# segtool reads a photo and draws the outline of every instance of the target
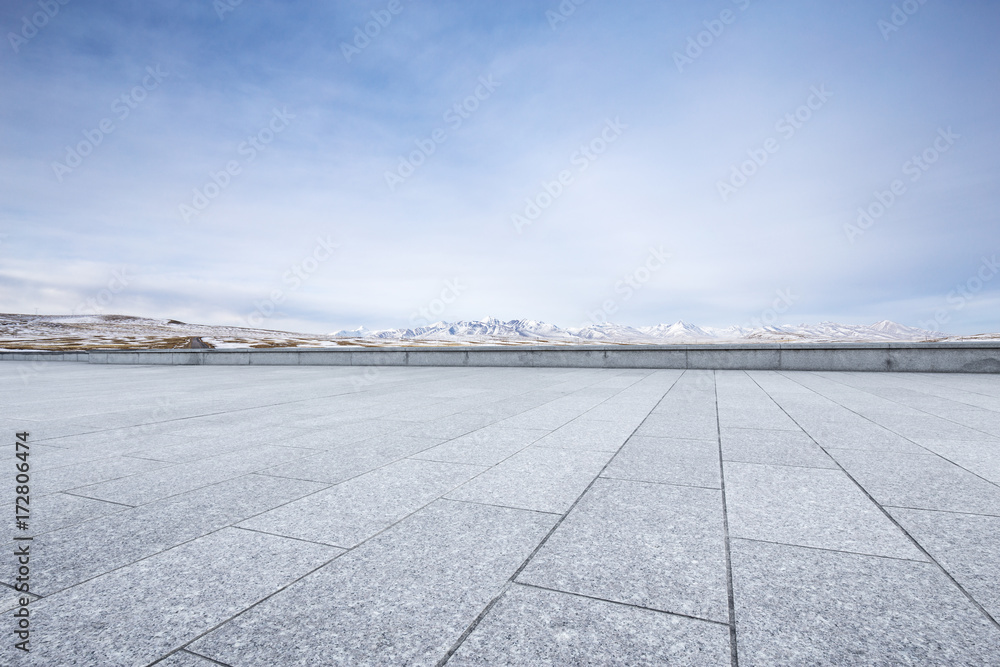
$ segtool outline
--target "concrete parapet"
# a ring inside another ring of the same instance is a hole
[[[98,364],[243,365],[420,366],[630,368],[674,369],[941,372],[1000,373],[1000,342],[970,342],[966,343],[890,343],[683,345],[489,346],[338,348],[199,349],[189,350],[138,350],[98,349],[87,351],[0,351],[0,360],[29,361],[78,361]]]

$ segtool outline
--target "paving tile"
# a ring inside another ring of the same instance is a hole
[[[568,408],[552,408],[546,405],[529,410],[507,418],[497,423],[500,427],[515,429],[542,429],[546,431],[550,431],[558,428],[575,419],[590,407]]]
[[[510,587],[466,640],[448,663],[455,666],[536,665],[700,665],[715,667],[730,662],[729,630],[726,626],[588,598],[514,584]]]
[[[447,494],[447,498],[547,512],[565,513],[610,459],[612,454],[607,452],[575,451],[530,446]]]
[[[30,518],[31,534],[37,535],[59,529],[89,520],[129,509],[125,506],[63,493],[57,493],[41,496],[31,495]]]
[[[495,421],[492,417],[474,414],[460,413],[414,425],[399,432],[406,435],[438,438],[442,440],[455,438],[487,426]]]
[[[413,426],[412,422],[373,418],[352,422],[331,422],[324,417],[311,420],[304,420],[296,425],[301,428],[313,428],[321,431],[324,439],[332,445],[348,444],[382,435],[386,435],[398,432],[405,428]]]
[[[890,513],[945,570],[949,572],[970,595],[991,614],[994,619],[1000,621],[1000,517],[895,508],[889,508]]]
[[[3,585],[0,589],[0,613],[4,613],[15,609],[20,606],[20,600],[25,597],[29,600],[28,607],[30,614],[34,607],[34,602],[40,598],[29,593],[22,593]]]
[[[1000,663],[1000,631],[932,564],[733,539],[731,543],[734,592],[740,665],[983,665]]]
[[[874,417],[873,420],[880,425],[904,437],[918,442],[925,439],[974,440],[989,436],[985,433],[957,424],[951,421],[930,415],[907,415]]]
[[[728,461],[821,468],[837,468],[836,464],[804,431],[769,430],[730,428],[722,428],[720,436],[722,445],[722,459]]]
[[[644,437],[636,435],[630,438],[602,475],[611,478],[715,488],[721,488],[719,468],[719,451],[717,442],[706,440],[690,440],[654,437]]]
[[[564,425],[539,439],[534,446],[557,448],[578,451],[592,451],[613,452],[617,451],[637,427],[641,419],[633,424],[626,421],[612,422],[581,417]]]
[[[73,492],[79,495],[133,506],[144,504],[206,486],[289,461],[315,454],[313,450],[300,449],[269,445],[264,445],[237,452],[185,464],[176,464],[166,469],[158,469],[92,485],[74,488]]]
[[[242,530],[227,528],[44,599],[35,605],[33,622],[41,629],[29,655],[20,654],[9,641],[0,646],[0,660],[6,664],[30,665],[83,664],[108,666],[146,664],[174,650],[343,552],[339,549]]]
[[[720,396],[718,411],[720,427],[753,428],[799,431],[799,427],[791,418],[768,398],[764,395],[763,400],[743,401],[735,401],[727,400]]]
[[[831,449],[830,453],[881,505],[996,515],[1000,516],[1000,488],[937,456]]]
[[[438,498],[486,469],[476,466],[404,459],[239,523],[240,527],[350,548]]]
[[[817,443],[825,448],[853,449],[864,451],[883,451],[920,454],[926,452],[920,446],[876,424],[858,419],[852,419],[847,421],[813,422],[806,420],[800,420],[802,427]]]
[[[156,667],[211,667],[218,664],[218,663],[186,651],[180,651],[156,663]]]
[[[957,441],[947,440],[926,440],[921,443],[926,449],[995,484],[1000,485],[1000,440]]]
[[[173,465],[165,462],[119,456],[113,456],[36,472],[32,474],[31,487],[33,495],[44,495],[149,472],[166,468]]]
[[[518,582],[717,621],[728,622],[726,571],[721,494],[716,490],[616,480],[598,479],[519,576]]]
[[[397,435],[385,435],[362,441],[338,446],[287,464],[261,470],[262,474],[318,481],[333,484],[361,475],[403,458],[410,456],[434,446],[441,441],[437,437],[417,437]]]
[[[548,431],[533,429],[510,428],[498,425],[486,427],[421,452],[415,456],[423,459],[486,466],[492,466],[530,445],[545,435]]]
[[[718,435],[718,428],[716,418],[714,414],[699,415],[695,414],[650,414],[636,430],[636,436],[643,436],[686,439],[701,439],[717,441]]]
[[[322,484],[256,475],[247,475],[139,507],[37,536],[34,541],[36,551],[46,555],[32,567],[32,591],[47,595],[242,520],[324,488]],[[5,549],[0,560],[4,565],[3,572],[13,572],[12,557]]]
[[[730,537],[736,537],[899,558],[927,560],[912,543],[841,470],[799,468],[733,462],[724,464]]]
[[[223,662],[248,666],[360,664],[435,664],[447,652],[553,526],[556,518],[538,513],[444,500],[438,501],[199,640],[189,647],[195,652]]]

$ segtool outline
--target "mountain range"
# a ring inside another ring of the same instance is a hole
[[[683,344],[798,342],[804,343],[954,341],[998,340],[1000,333],[987,333],[970,336],[954,336],[883,321],[870,325],[846,325],[829,322],[813,325],[734,326],[723,328],[701,327],[681,321],[653,326],[637,327],[607,323],[568,328],[528,319],[502,321],[491,317],[480,320],[435,323],[414,328],[371,330],[365,328],[322,334],[301,333],[235,326],[190,324],[175,320],[107,314],[77,315],[0,314],[0,349],[60,350],[105,348],[160,349],[189,347],[195,336],[208,346],[217,348],[426,346],[466,344],[472,345]]]
[[[826,322],[815,325],[769,325],[757,327],[732,326],[724,328],[702,327],[682,321],[652,326],[634,327],[611,323],[593,324],[576,328],[563,328],[539,321],[524,319],[504,321],[488,316],[482,320],[441,322],[413,328],[370,330],[364,327],[333,332],[331,336],[342,339],[381,341],[410,341],[451,340],[465,342],[530,342],[597,343],[652,343],[777,342],[824,342],[833,341],[874,342],[939,340],[948,336],[942,333],[907,326],[885,320],[869,325],[848,325]]]

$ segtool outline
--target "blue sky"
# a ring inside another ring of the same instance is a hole
[[[388,2],[141,2],[7,1],[0,10],[0,183],[0,311],[56,314],[104,312],[313,332],[414,325],[425,319],[531,318],[570,327],[606,319],[636,326],[683,320],[714,327],[760,321],[869,323],[886,318],[956,333],[1000,331],[1000,160],[1000,44],[1000,4],[984,1],[692,2]]]

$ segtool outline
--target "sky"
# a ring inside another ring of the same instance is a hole
[[[738,0],[654,2],[590,0],[481,2],[386,0],[325,2],[232,0],[163,1],[7,0],[0,13],[0,313],[79,314],[109,313],[316,333],[352,328],[410,327],[438,320],[527,318],[569,327],[607,321],[639,327],[682,320],[704,326],[834,322],[866,325],[883,319],[958,334],[1000,331],[1000,39],[1000,4],[986,0],[838,0],[790,3]]]

